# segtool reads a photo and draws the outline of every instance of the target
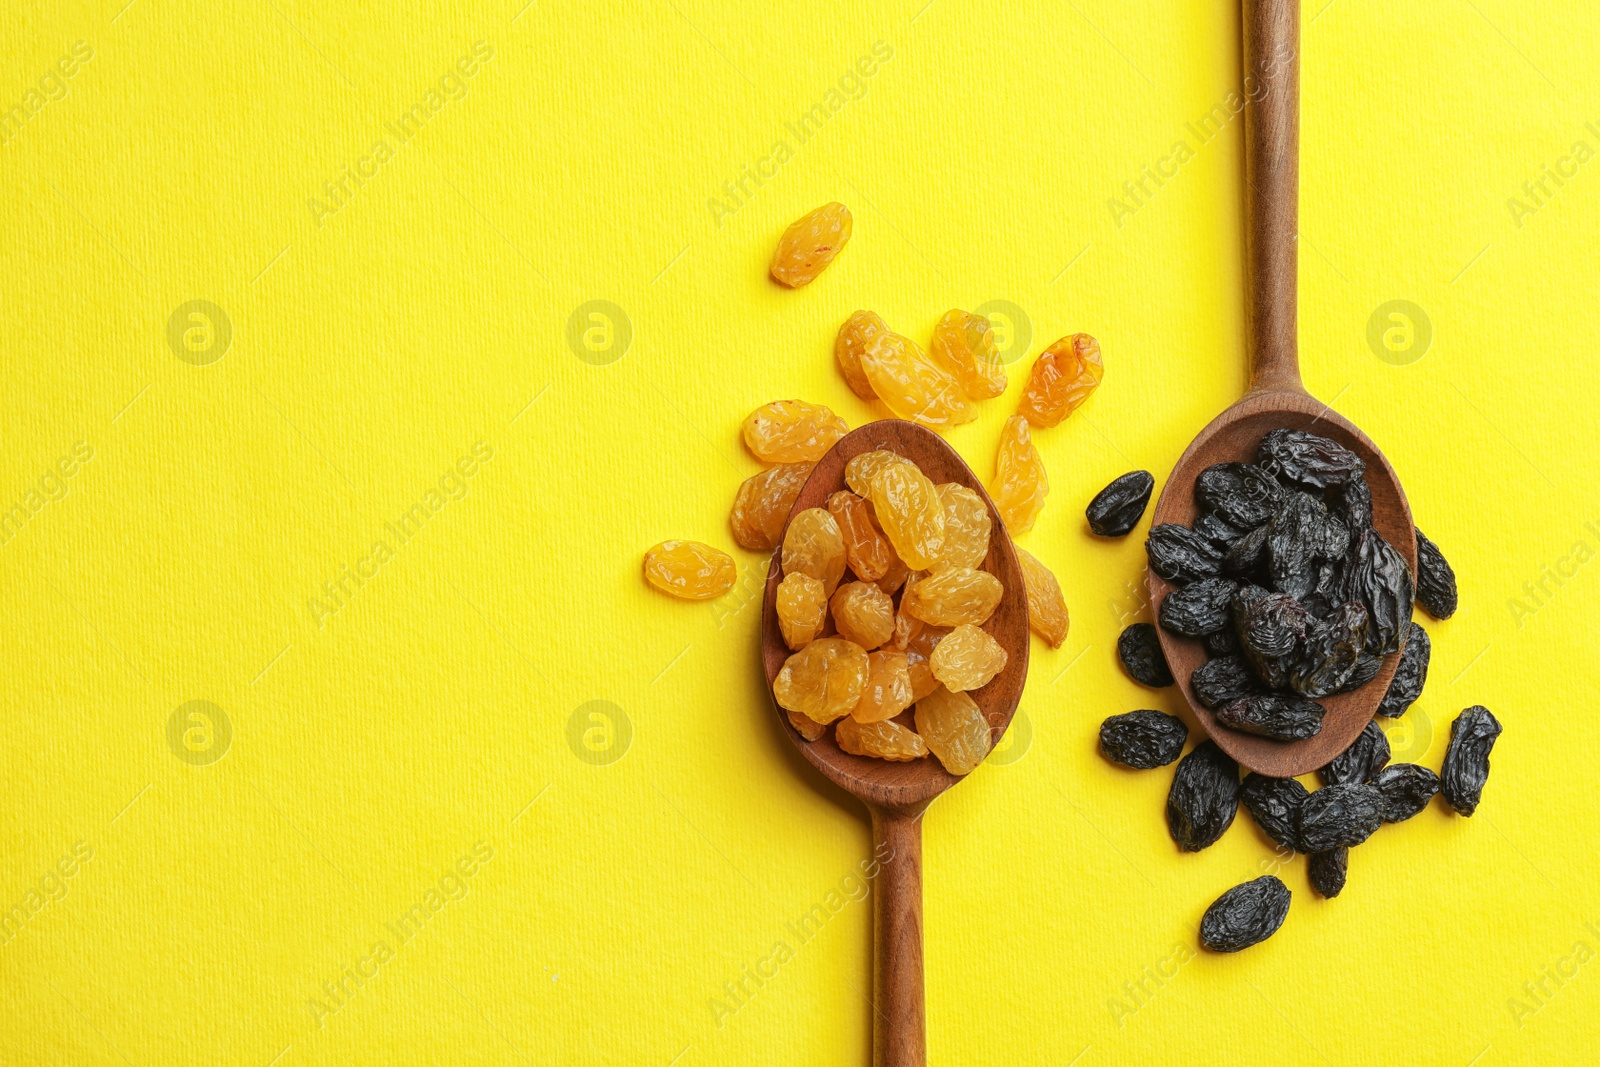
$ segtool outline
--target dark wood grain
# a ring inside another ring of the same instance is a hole
[[[833,782],[862,801],[871,814],[880,869],[874,882],[875,946],[874,1049],[879,1067],[923,1067],[925,1046],[921,917],[921,815],[937,796],[962,779],[947,773],[933,756],[902,764],[848,754],[837,747],[831,731],[815,742],[803,740],[774,701],[773,708],[781,728],[810,763]],[[1028,609],[1019,560],[1006,528],[982,483],[947,443],[930,430],[903,420],[882,420],[848,433],[818,462],[796,500],[790,518],[807,508],[824,506],[831,493],[844,488],[845,463],[861,453],[886,448],[910,459],[935,483],[956,482],[976,492],[989,512],[992,528],[989,551],[982,567],[1001,581],[1006,595],[983,628],[1007,651],[1007,666],[988,684],[970,693],[990,724],[992,744],[997,744],[1010,724],[1026,681],[1030,646]],[[782,577],[779,552],[773,554],[762,609],[762,660],[768,691],[790,653],[782,638],[776,615],[776,589]],[[910,709],[897,720],[912,726]]]

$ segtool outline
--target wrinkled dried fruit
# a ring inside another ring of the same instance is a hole
[[[868,675],[869,665],[867,653],[857,645],[842,638],[831,637],[815,640],[788,658],[774,681],[774,697],[781,707],[804,714],[818,722],[826,724],[849,714],[858,703]]]
[[[954,567],[940,569],[910,583],[902,596],[902,607],[910,615],[934,626],[953,627],[968,624],[979,626],[989,618],[1001,600],[1004,590],[999,580],[985,571]]]
[[[797,513],[790,522],[784,537],[781,558],[783,574],[803,573],[822,581],[830,596],[843,577],[846,561],[841,531],[830,513],[822,508],[809,508]]]
[[[1228,890],[1207,909],[1200,924],[1200,939],[1203,946],[1212,952],[1236,952],[1266,940],[1282,925],[1290,905],[1291,894],[1283,882],[1273,875],[1265,875]]]
[[[1019,413],[1036,427],[1053,427],[1077,409],[1099,385],[1104,372],[1100,347],[1097,341],[1087,334],[1079,333],[1060,339],[1044,351],[1034,363],[1019,406]]]
[[[904,652],[890,650],[870,652],[868,656],[869,667],[868,676],[860,699],[850,715],[860,723],[877,722],[893,718],[911,705],[913,698],[908,659]]]
[[[1298,600],[1304,600],[1316,586],[1319,575],[1318,561],[1342,558],[1349,546],[1349,535],[1342,523],[1330,516],[1322,501],[1301,491],[1290,494],[1269,523],[1265,546],[1267,571],[1271,587]]]
[[[1319,698],[1340,692],[1360,660],[1367,626],[1367,612],[1360,603],[1352,601],[1342,605],[1325,620],[1310,619],[1298,660],[1290,669],[1288,682],[1291,688],[1306,698]]]
[[[1243,586],[1236,593],[1231,611],[1242,653],[1260,678],[1272,689],[1281,689],[1287,685],[1298,646],[1304,639],[1311,617],[1300,604],[1284,594],[1267,592],[1257,587]]]
[[[901,560],[890,544],[889,549],[890,559],[889,568],[883,577],[877,580],[876,584],[886,593],[893,595],[905,584],[911,572],[909,567]]]
[[[890,465],[913,465],[912,461],[894,452],[886,450],[876,450],[857,455],[846,463],[844,478],[850,490],[863,499],[870,499],[872,480],[878,472]]]
[[[1190,525],[1193,531],[1211,542],[1224,552],[1243,535],[1243,531],[1233,526],[1211,512],[1201,512]]]
[[[803,714],[786,709],[785,714],[796,731],[807,741],[815,741],[821,738],[827,731],[826,725],[818,722]]]
[[[1345,783],[1370,783],[1389,761],[1391,752],[1387,737],[1376,722],[1368,722],[1349,747],[1318,771],[1319,777],[1325,785]]]
[[[1031,629],[1053,648],[1059,648],[1067,636],[1069,625],[1069,615],[1059,583],[1051,571],[1035,557],[1022,548],[1016,547],[1026,591]]]
[[[1299,840],[1302,848],[1309,853],[1325,852],[1342,847],[1354,847],[1367,839],[1381,824],[1381,798],[1376,788],[1368,784],[1352,782],[1325,786],[1311,793],[1302,806],[1299,821]]]
[[[934,428],[948,427],[971,421],[977,417],[977,409],[963,391],[957,379],[932,361],[915,341],[893,332],[885,332],[870,338],[862,353],[861,366],[873,390],[895,416]]]
[[[1300,810],[1309,794],[1303,785],[1295,778],[1277,778],[1253,773],[1246,776],[1240,788],[1240,798],[1258,826],[1280,847],[1299,851],[1298,823]]]
[[[1215,714],[1219,722],[1233,729],[1278,740],[1289,741],[1302,740],[1320,732],[1325,710],[1320,704],[1295,694],[1269,693],[1241,697],[1216,709]]]
[[[937,679],[933,676],[930,665],[931,657],[938,645],[951,630],[940,627],[922,626],[919,621],[920,630],[909,640],[905,649],[911,681],[914,701],[920,701],[941,687]]]
[[[840,586],[830,599],[830,609],[839,635],[870,651],[890,640],[894,630],[895,606],[891,598],[870,582],[852,582]]]
[[[1369,616],[1366,650],[1380,656],[1397,650],[1406,625],[1410,621],[1413,590],[1412,579],[1404,558],[1374,530],[1368,529],[1361,534],[1352,550],[1349,576],[1350,594],[1366,606]]]
[[[942,685],[951,692],[967,692],[984,686],[1004,668],[1007,660],[1006,652],[995,639],[986,632],[974,625],[964,624],[956,627],[939,643],[930,658],[930,669]]]
[[[798,288],[808,284],[826,268],[850,239],[853,222],[849,209],[843,204],[832,202],[815,209],[790,225],[779,240],[770,268],[772,278],[789,287]]]
[[[861,365],[861,357],[868,343],[878,335],[889,331],[883,319],[873,311],[857,310],[841,326],[836,337],[834,349],[837,362],[851,390],[861,399],[869,401],[875,399],[876,395]]]
[[[943,550],[945,537],[943,505],[935,486],[914,464],[887,463],[873,474],[869,494],[878,523],[899,557],[912,570],[926,569],[939,559]]]
[[[1230,545],[1223,558],[1222,569],[1225,573],[1242,578],[1259,578],[1266,581],[1266,572],[1268,526],[1261,525],[1245,534]]]
[[[1193,672],[1189,679],[1196,698],[1204,706],[1214,709],[1246,696],[1262,692],[1261,683],[1245,660],[1235,653],[1211,659]]]
[[[776,590],[775,607],[782,635],[789,649],[798,650],[815,640],[821,633],[826,623],[828,607],[827,591],[823,582],[799,572],[785,575]]]
[[[1257,460],[1258,465],[1283,479],[1316,489],[1337,488],[1364,474],[1365,464],[1355,453],[1330,439],[1299,430],[1281,428],[1269,432],[1260,443]]]
[[[1032,528],[1049,492],[1049,484],[1042,459],[1032,443],[1028,422],[1021,417],[1013,416],[1007,420],[1001,433],[996,462],[996,474],[992,495],[997,509],[1002,519],[1013,534],[1025,532]]]
[[[1149,623],[1140,622],[1129,625],[1119,636],[1117,646],[1119,659],[1124,668],[1133,679],[1149,687],[1160,688],[1173,685],[1174,679],[1167,663],[1154,626]]]
[[[1431,640],[1425,630],[1413,621],[1407,624],[1407,635],[1397,668],[1387,691],[1375,713],[1381,716],[1394,717],[1401,716],[1420,695],[1425,684],[1431,656]]]
[[[1230,607],[1237,584],[1233,579],[1213,577],[1194,581],[1167,594],[1162,601],[1158,614],[1159,623],[1170,632],[1192,637],[1200,637],[1227,627],[1230,621]]]
[[[1202,640],[1209,655],[1216,657],[1238,654],[1239,648],[1237,636],[1233,629],[1229,627],[1206,635]]]
[[[1382,658],[1363,651],[1358,658],[1355,666],[1348,677],[1335,693],[1349,692],[1359,688],[1375,678],[1382,666]]]
[[[1277,511],[1285,495],[1284,489],[1270,473],[1252,464],[1236,463],[1220,463],[1207,468],[1196,478],[1195,497],[1199,505],[1239,530],[1249,530],[1268,522]]]
[[[992,525],[988,509],[975,491],[955,483],[943,483],[936,487],[944,513],[945,541],[939,562],[944,565],[976,568],[981,566],[988,553]]]
[[[1490,768],[1489,755],[1502,729],[1501,725],[1487,708],[1479,705],[1466,709],[1452,724],[1450,741],[1441,770],[1441,790],[1450,806],[1461,815],[1471,816],[1479,803]]]
[[[991,322],[986,318],[955,309],[946,313],[935,327],[929,351],[933,361],[957,379],[967,396],[975,400],[997,397],[1003,393],[1007,384],[1007,378],[999,362]]]
[[[1152,571],[1168,581],[1185,582],[1200,578],[1215,576],[1220,573],[1223,554],[1211,541],[1180,524],[1164,523],[1152,527],[1146,541],[1146,552]]]
[[[1417,530],[1416,535],[1418,570],[1415,596],[1418,603],[1436,619],[1446,619],[1453,615],[1458,605],[1458,593],[1455,573],[1437,545]]]
[[[876,582],[888,573],[892,551],[886,539],[874,524],[869,506],[864,500],[852,492],[841,490],[830,495],[826,509],[834,518],[841,532],[848,567],[857,578],[864,581]]]
[[[741,484],[729,518],[734,539],[742,548],[767,552],[777,546],[791,509],[812,469],[812,464],[781,464],[754,475]]]
[[[904,651],[921,632],[924,624],[920,621],[908,615],[902,610],[897,610],[895,621],[894,632],[889,642],[894,648]]]
[[[1231,824],[1236,814],[1239,794],[1238,766],[1212,740],[1202,742],[1180,761],[1174,776],[1167,803],[1167,818],[1171,835],[1183,851],[1199,851],[1214,843]]]
[[[746,445],[757,458],[768,463],[815,463],[849,430],[848,424],[824,405],[816,405],[800,400],[775,401],[756,409],[743,421],[742,434]]]
[[[906,762],[928,755],[928,747],[917,733],[893,721],[888,720],[868,723],[862,723],[853,718],[844,718],[835,729],[836,742],[841,750],[851,754],[899,762]]]
[[[1102,724],[1099,734],[1100,747],[1105,756],[1112,761],[1136,769],[1151,769],[1170,764],[1179,758],[1187,739],[1187,728],[1180,718],[1154,710],[1139,710],[1109,717]]]
[[[941,687],[917,701],[914,717],[917,729],[946,770],[953,775],[966,775],[986,757],[992,746],[990,726],[976,703],[965,693],[953,693]]]
[[[1403,763],[1389,766],[1380,772],[1371,783],[1380,793],[1380,812],[1382,821],[1392,823],[1406,820],[1423,810],[1441,788],[1441,779],[1432,771],[1417,764]]]
[[[710,546],[694,541],[665,541],[648,550],[644,557],[643,568],[644,577],[654,587],[676,597],[699,600],[714,598],[728,591],[737,579],[737,567],[730,556]]]
[[[1307,869],[1308,880],[1314,889],[1322,896],[1329,899],[1336,897],[1342,890],[1346,882],[1349,848],[1337,848],[1329,851],[1314,853],[1308,858]]]
[[[1117,537],[1126,535],[1138,524],[1146,508],[1154,485],[1154,478],[1148,471],[1138,470],[1123,475],[1114,480],[1096,495],[1085,510],[1092,533],[1104,537]]]
[[[1330,496],[1330,501],[1353,537],[1372,527],[1373,519],[1371,492],[1364,478],[1356,478],[1349,481]]]

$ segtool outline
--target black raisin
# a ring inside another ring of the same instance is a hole
[[[1347,873],[1349,849],[1341,847],[1332,850],[1310,854],[1307,866],[1308,879],[1313,888],[1322,896],[1330,899],[1339,895],[1345,884]]]
[[[1365,649],[1377,655],[1385,655],[1398,650],[1405,624],[1410,621],[1413,591],[1412,578],[1404,560],[1374,529],[1363,531],[1352,549],[1349,569],[1350,595],[1364,604],[1370,616]]]
[[[1170,764],[1179,758],[1187,739],[1187,728],[1180,718],[1154,710],[1140,710],[1110,717],[1103,722],[1099,735],[1101,749],[1109,760],[1137,769],[1150,769]]]
[[[1240,798],[1259,827],[1279,846],[1298,851],[1298,820],[1300,808],[1309,794],[1303,785],[1295,778],[1277,778],[1252,773],[1245,777],[1241,786]]]
[[[1440,778],[1430,770],[1417,764],[1403,763],[1389,766],[1379,773],[1372,783],[1381,796],[1381,816],[1384,822],[1394,823],[1406,820],[1423,810],[1441,788]]]
[[[1431,654],[1431,640],[1425,630],[1413,621],[1407,626],[1407,636],[1396,671],[1388,689],[1376,712],[1380,716],[1399,717],[1420,696],[1426,680]]]
[[[1370,783],[1390,759],[1391,751],[1387,737],[1376,722],[1368,722],[1350,746],[1318,771],[1319,777],[1325,785],[1345,783]]]
[[[1169,631],[1190,637],[1199,637],[1228,627],[1230,620],[1230,607],[1237,584],[1233,579],[1213,577],[1194,581],[1167,594],[1160,605],[1158,616],[1161,625]]]
[[[1292,597],[1279,593],[1270,593],[1258,587],[1243,586],[1236,593],[1231,609],[1235,630],[1243,653],[1261,679],[1271,688],[1285,688],[1300,643],[1304,640],[1311,616]]]
[[[1230,626],[1225,628],[1205,635],[1204,644],[1208,653],[1213,656],[1224,656],[1237,653],[1239,648],[1236,634]]]
[[[1359,656],[1351,673],[1334,694],[1353,691],[1370,682],[1382,668],[1382,658],[1363,651]]]
[[[1441,770],[1441,791],[1453,809],[1463,816],[1471,816],[1478,805],[1490,769],[1489,754],[1502,730],[1501,725],[1488,709],[1480,705],[1467,708],[1452,724],[1450,741]]]
[[[1198,745],[1180,761],[1175,772],[1167,803],[1167,818],[1171,835],[1183,851],[1199,851],[1214,843],[1233,822],[1237,810],[1239,785],[1237,764],[1210,739]]]
[[[1315,586],[1303,603],[1312,614],[1323,619],[1339,606],[1348,601],[1347,586],[1342,561],[1325,560],[1317,565],[1317,576]]]
[[[1174,679],[1166,662],[1154,624],[1141,622],[1129,625],[1118,638],[1117,647],[1119,658],[1128,674],[1140,683],[1153,688],[1159,688],[1174,685]]]
[[[1370,488],[1363,478],[1356,478],[1349,481],[1338,490],[1334,501],[1335,509],[1353,536],[1371,528],[1373,519]]]
[[[1206,468],[1197,478],[1195,485],[1196,500],[1202,508],[1214,513],[1222,520],[1236,528],[1247,530],[1267,522],[1278,507],[1285,491],[1269,472],[1251,464],[1237,463],[1222,463]]]
[[[1224,572],[1237,577],[1248,578],[1259,576],[1265,579],[1266,545],[1269,527],[1263,525],[1248,532],[1232,544],[1226,552],[1223,563]]]
[[[1214,709],[1244,696],[1261,692],[1261,683],[1244,659],[1237,655],[1226,655],[1209,660],[1190,675],[1190,682],[1197,700],[1206,707]]]
[[[1243,535],[1242,531],[1210,512],[1201,512],[1191,525],[1194,531],[1224,550]]]
[[[1319,698],[1338,692],[1355,668],[1362,652],[1367,626],[1367,612],[1360,603],[1351,601],[1342,605],[1325,620],[1311,620],[1298,659],[1289,674],[1289,686],[1305,697]]]
[[[1323,852],[1342,847],[1354,847],[1367,839],[1381,824],[1381,796],[1373,785],[1361,783],[1345,783],[1325,786],[1311,793],[1301,807],[1298,829],[1300,844],[1309,853]]]
[[[1218,721],[1231,728],[1277,740],[1290,741],[1302,740],[1321,732],[1325,710],[1320,704],[1299,695],[1270,693],[1242,697],[1216,709],[1215,714]]]
[[[1138,470],[1119,476],[1096,495],[1085,510],[1091,530],[1098,536],[1117,537],[1126,535],[1138,524],[1147,506],[1154,484],[1153,476],[1148,471]]]
[[[1271,874],[1229,889],[1207,909],[1200,924],[1200,940],[1204,947],[1213,952],[1236,952],[1267,939],[1282,925],[1290,905],[1291,893],[1281,880]]]
[[[1269,580],[1272,588],[1300,600],[1306,597],[1318,586],[1320,561],[1342,557],[1348,549],[1349,535],[1343,524],[1331,517],[1322,501],[1302,491],[1291,493],[1269,523],[1265,548]]]
[[[1281,428],[1269,432],[1260,443],[1257,462],[1259,466],[1290,482],[1318,489],[1336,488],[1364,475],[1365,463],[1355,454],[1335,441],[1299,430]]]
[[[1458,603],[1456,576],[1451,566],[1436,545],[1417,529],[1416,536],[1418,563],[1416,599],[1430,615],[1437,619],[1447,619],[1456,611]]]
[[[1152,570],[1161,577],[1170,581],[1185,582],[1199,578],[1215,576],[1221,571],[1222,552],[1208,540],[1188,527],[1173,523],[1163,523],[1152,527],[1146,541],[1146,552]]]

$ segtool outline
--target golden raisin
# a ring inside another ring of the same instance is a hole
[[[945,542],[939,562],[944,565],[978,568],[987,556],[991,529],[989,510],[976,492],[956,483],[944,483],[937,487],[945,517]]]
[[[1001,435],[996,462],[996,479],[992,495],[999,513],[1012,534],[1024,533],[1032,528],[1048,494],[1049,485],[1043,462],[1032,442],[1028,422],[1019,415],[1007,419]]]
[[[869,675],[860,700],[850,716],[860,723],[876,722],[893,718],[912,704],[913,694],[907,655],[903,652],[885,650],[868,653]]]
[[[894,631],[889,643],[896,649],[905,650],[911,642],[922,630],[924,624],[919,620],[908,615],[902,610],[898,610],[895,619]]]
[[[826,733],[826,725],[815,721],[803,714],[793,711],[786,710],[785,714],[793,727],[806,741],[816,741]]]
[[[1079,333],[1059,340],[1044,351],[1034,363],[1019,406],[1019,412],[1036,427],[1054,427],[1080,406],[1101,382],[1104,371],[1099,343],[1088,334]]]
[[[1017,548],[1027,596],[1031,628],[1053,648],[1059,648],[1068,634],[1069,617],[1060,586],[1052,572],[1036,558],[1022,548]]]
[[[776,589],[775,608],[783,639],[790,649],[799,650],[818,637],[826,624],[828,605],[828,596],[823,582],[806,574],[797,572],[786,575]]]
[[[908,659],[908,670],[911,680],[914,701],[921,700],[941,686],[932,673],[930,665],[931,657],[937,646],[951,631],[943,627],[922,626],[919,632],[912,636],[905,649]]]
[[[775,679],[773,689],[776,702],[787,710],[801,713],[820,723],[826,724],[849,714],[859,701],[867,679],[869,666],[867,652],[843,638],[831,637],[815,640],[788,658]]]
[[[853,313],[841,326],[836,337],[834,349],[837,362],[850,388],[861,399],[870,401],[877,397],[861,365],[861,356],[867,344],[879,334],[889,332],[887,325],[875,312],[861,310]]]
[[[871,481],[880,470],[890,465],[914,465],[911,461],[894,452],[886,450],[876,450],[857,455],[848,461],[845,468],[845,481],[851,491],[863,498],[871,498]]]
[[[934,363],[913,340],[890,331],[871,338],[862,355],[862,366],[876,394],[896,416],[930,427],[940,428],[966,423],[977,417],[977,411],[954,376]]]
[[[812,469],[812,464],[801,463],[779,465],[754,475],[741,484],[729,519],[734,539],[742,548],[767,552],[777,546],[790,511]]]
[[[929,353],[934,362],[955,377],[968,397],[976,400],[997,397],[1003,393],[1007,384],[1007,378],[999,363],[992,326],[988,319],[954,308],[945,314],[935,327]]]
[[[917,702],[914,717],[918,732],[948,772],[955,775],[965,775],[977,767],[991,749],[991,733],[989,725],[976,703],[964,692],[952,693],[942,687]]]
[[[1006,652],[991,635],[974,625],[966,624],[955,627],[937,646],[930,659],[930,668],[935,678],[950,692],[963,692],[977,689],[985,685],[1004,668],[1008,658]]]
[[[895,608],[890,596],[870,582],[853,582],[840,586],[830,599],[830,606],[835,625],[839,635],[869,650],[879,647],[893,635]]]
[[[815,463],[849,430],[847,423],[824,405],[814,405],[801,400],[785,400],[766,404],[752,412],[743,422],[742,433],[747,447],[758,459],[768,463]]]
[[[836,729],[836,740],[841,750],[855,755],[876,757],[887,760],[905,762],[927,755],[928,747],[916,733],[892,721],[861,723],[852,717],[840,721]]]
[[[847,562],[851,571],[859,580],[875,582],[888,573],[892,552],[887,541],[874,524],[869,505],[859,496],[846,490],[840,490],[829,496],[827,509],[837,522],[843,538]]]
[[[913,463],[884,465],[872,478],[870,497],[879,524],[899,557],[912,569],[925,569],[939,559],[944,543],[944,510],[935,486]]]
[[[980,625],[990,617],[1002,598],[1003,587],[999,580],[986,572],[969,568],[951,567],[935,571],[910,583],[902,597],[901,607],[909,614],[933,626],[954,627],[964,624]]]
[[[770,268],[772,278],[791,288],[802,287],[816,278],[832,261],[850,239],[853,221],[849,209],[843,204],[833,202],[821,206],[791,224],[780,238]]]
[[[783,574],[803,573],[822,581],[829,596],[842,578],[846,563],[842,535],[833,517],[824,508],[808,508],[794,515],[784,536],[781,558]]]
[[[673,540],[660,543],[647,551],[643,564],[644,577],[654,587],[675,597],[700,600],[720,596],[731,588],[737,577],[736,565],[730,556],[710,546],[698,542]]]
[[[910,570],[894,551],[891,544],[890,549],[891,558],[888,571],[876,583],[883,591],[891,595],[901,588],[910,574]]]

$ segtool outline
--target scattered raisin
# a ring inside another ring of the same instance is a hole
[[[1174,684],[1174,679],[1167,663],[1154,626],[1148,622],[1133,623],[1123,630],[1117,641],[1118,656],[1124,668],[1131,677],[1142,684],[1154,688],[1163,688]]]
[[[1021,566],[1029,610],[1030,627],[1053,648],[1059,648],[1068,634],[1069,617],[1060,586],[1053,573],[1035,557],[1019,546],[1015,546]]]
[[[1339,895],[1345,884],[1347,873],[1349,852],[1348,848],[1341,847],[1326,851],[1314,853],[1309,856],[1307,866],[1308,879],[1313,887],[1322,897],[1330,899]]]
[[[890,332],[883,319],[874,312],[858,309],[841,326],[836,337],[834,348],[836,359],[849,387],[861,399],[869,401],[876,399],[876,394],[861,365],[861,357],[868,343],[879,334]]]
[[[967,396],[975,400],[997,397],[1003,393],[1007,384],[1007,379],[999,361],[992,325],[987,318],[955,309],[944,314],[935,327],[929,351],[933,361],[956,378]]]
[[[1210,739],[1199,744],[1179,762],[1169,793],[1167,804],[1167,818],[1171,835],[1183,851],[1199,851],[1214,843],[1233,822],[1237,810],[1239,785],[1237,764]]]
[[[1384,822],[1394,823],[1406,820],[1423,810],[1441,788],[1441,779],[1432,771],[1416,764],[1404,763],[1388,766],[1375,777],[1372,783],[1380,794],[1381,816]]]
[[[732,557],[701,542],[672,540],[660,543],[647,551],[643,563],[643,574],[650,585],[673,596],[687,599],[704,600],[722,595],[731,588],[737,577],[737,569]]]
[[[869,338],[861,355],[861,367],[875,393],[895,415],[928,427],[941,428],[969,422],[977,417],[977,409],[962,390],[957,379],[934,363],[914,340],[886,330]]]
[[[1301,807],[1298,830],[1301,847],[1309,853],[1325,852],[1342,847],[1354,847],[1367,839],[1381,824],[1381,797],[1377,789],[1369,784],[1351,782],[1325,786],[1312,792]]]
[[[1441,620],[1450,618],[1457,609],[1458,595],[1455,573],[1437,545],[1417,530],[1416,537],[1418,564],[1416,599],[1431,616]]]
[[[1135,769],[1151,769],[1169,764],[1179,759],[1187,739],[1187,728],[1180,718],[1155,710],[1139,710],[1109,717],[1102,724],[1099,734],[1100,747],[1105,756],[1112,761]]]
[[[1375,714],[1388,717],[1399,717],[1420,695],[1424,686],[1431,657],[1431,639],[1425,630],[1413,621],[1407,624],[1407,635],[1397,668],[1386,693]]]
[[[1106,537],[1119,537],[1128,534],[1139,522],[1145,511],[1154,486],[1153,476],[1147,471],[1137,470],[1116,478],[1096,495],[1085,510],[1089,525],[1095,535]]]
[[[1259,827],[1279,846],[1299,851],[1298,824],[1299,812],[1309,793],[1299,781],[1293,778],[1278,778],[1252,773],[1245,777],[1240,789],[1240,798]]]
[[[781,236],[770,267],[771,277],[788,287],[799,288],[809,283],[827,267],[850,239],[853,222],[850,211],[845,205],[834,202],[823,205],[792,223]]]
[[[1450,741],[1441,770],[1441,790],[1446,800],[1457,813],[1466,816],[1472,815],[1480,801],[1490,768],[1489,755],[1503,727],[1486,707],[1478,705],[1464,710],[1452,724]]]
[[[1034,363],[1019,406],[1019,413],[1034,426],[1044,428],[1055,426],[1079,407],[1098,386],[1103,377],[1104,368],[1099,344],[1092,336],[1081,333],[1060,339],[1044,351]]]
[[[1290,905],[1291,893],[1281,880],[1272,875],[1265,875],[1235,887],[1222,894],[1205,912],[1200,925],[1200,940],[1203,947],[1214,952],[1236,952],[1265,940],[1278,930],[1286,916]]]
[[[1341,753],[1318,771],[1319,777],[1325,785],[1345,783],[1370,783],[1388,762],[1391,754],[1390,746],[1386,735],[1376,722],[1368,722],[1356,739]]]
[[[1018,416],[1008,418],[1002,430],[996,458],[996,473],[992,496],[1000,516],[1012,533],[1021,533],[1032,529],[1049,491],[1049,483],[1041,457],[1032,443],[1028,421]]]

